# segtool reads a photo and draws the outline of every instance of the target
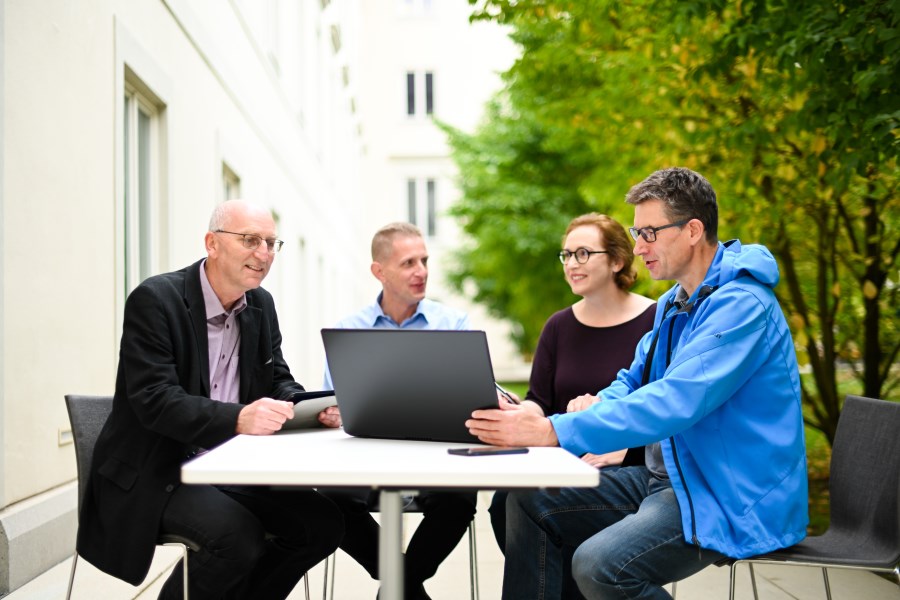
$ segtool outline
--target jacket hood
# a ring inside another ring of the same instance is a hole
[[[750,276],[767,287],[774,288],[780,279],[778,265],[770,251],[762,245],[752,244],[743,245],[740,241],[735,239],[719,244],[719,249],[707,275],[706,282],[715,286],[719,286],[743,276]]]
[[[700,303],[714,291],[725,284],[747,275],[766,287],[774,288],[780,280],[778,265],[770,251],[765,246],[754,244],[742,244],[737,238],[726,242],[719,242],[717,252],[707,272],[703,282],[694,292],[689,302],[679,308],[679,312],[689,312],[695,305]],[[681,286],[676,284],[660,298],[667,306],[674,301]]]

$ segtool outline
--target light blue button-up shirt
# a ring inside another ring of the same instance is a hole
[[[466,330],[471,329],[468,317],[465,312],[447,306],[438,302],[426,299],[420,301],[413,315],[399,324],[383,312],[381,305],[382,294],[379,294],[375,302],[365,307],[358,312],[339,321],[334,327],[340,329],[404,329],[427,330]],[[333,389],[330,371],[326,361],[324,377],[323,389]]]

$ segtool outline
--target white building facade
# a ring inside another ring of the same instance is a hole
[[[204,255],[203,238],[212,207],[226,198],[241,196],[273,209],[285,245],[264,285],[276,296],[288,362],[298,379],[314,389],[320,385],[323,362],[319,329],[362,303],[366,229],[359,215],[360,130],[351,83],[359,71],[352,53],[337,39],[358,39],[358,10],[354,1],[210,0],[4,0],[0,5],[2,32],[0,119],[2,125],[0,278],[2,282],[0,372],[0,511],[1,545],[0,596],[69,556],[74,548],[76,497],[74,454],[63,394],[111,394],[114,383],[124,298],[147,275],[182,268]]]
[[[212,208],[224,199],[242,197],[272,209],[284,245],[264,285],[276,298],[286,358],[296,378],[312,390],[320,387],[324,361],[319,330],[372,301],[379,288],[369,273],[369,243],[376,228],[392,220],[414,220],[426,232],[433,263],[428,295],[469,309],[476,327],[487,329],[498,376],[522,370],[502,328],[442,285],[440,271],[459,235],[444,212],[456,197],[453,166],[443,137],[431,121],[432,115],[464,129],[474,128],[484,101],[500,85],[495,73],[512,63],[512,46],[503,33],[487,25],[468,25],[469,3],[459,0],[0,0],[0,335],[0,597],[70,556],[75,546],[77,492],[74,452],[63,396],[70,393],[108,395],[114,388],[124,297],[146,276],[183,267],[203,256],[203,237]]]
[[[435,119],[471,133],[481,120],[485,102],[501,87],[499,73],[509,68],[518,54],[515,45],[495,23],[468,22],[473,8],[464,0],[392,0],[388,2],[361,2],[360,75],[359,79],[360,119],[364,126],[365,153],[362,161],[363,201],[370,210],[372,229],[392,221],[409,221],[418,225],[425,235],[430,255],[428,296],[468,311],[473,328],[486,330],[497,379],[527,379],[528,370],[510,340],[508,327],[448,287],[445,277],[460,241],[460,232],[447,210],[458,199],[457,174],[444,133],[435,124]],[[373,298],[379,288],[372,280]]]

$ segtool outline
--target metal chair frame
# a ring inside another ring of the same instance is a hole
[[[892,573],[900,586],[900,438],[896,435],[900,427],[900,403],[849,395],[845,399],[835,436],[831,462],[830,477],[831,521],[828,529],[823,535],[809,537],[794,546],[774,552],[735,561],[731,567],[730,599],[734,598],[736,568],[740,564],[775,564],[821,568],[827,600],[832,599],[828,568],[862,570],[881,573]]]
[[[730,566],[729,599],[734,600],[737,585],[736,578],[738,565],[745,564],[749,567],[754,598],[758,598],[754,565],[761,564],[821,568],[826,598],[832,600],[828,569],[847,569],[892,574],[900,586],[900,438],[896,435],[900,427],[900,403],[849,395],[845,400],[835,437],[831,462],[831,520],[828,530],[822,535],[809,537],[793,546],[773,552],[741,559],[729,559]],[[862,549],[869,556],[859,556]],[[677,587],[673,584],[673,599]]]
[[[91,466],[94,445],[105,422],[112,409],[113,396],[105,396],[65,395],[65,400],[71,424],[75,449],[78,480],[78,506],[79,514]],[[197,551],[201,548],[197,543],[184,537],[171,534],[162,534],[157,541],[158,546],[180,547],[182,551],[183,579],[183,598],[189,600],[188,587],[188,551]],[[79,556],[77,550],[74,553],[67,587],[66,600],[70,600]],[[308,572],[304,576],[305,599],[310,600]]]

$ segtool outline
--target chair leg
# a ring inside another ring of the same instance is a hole
[[[336,562],[337,551],[331,555],[325,558],[325,569],[323,585],[323,600],[333,600],[334,596]],[[329,564],[330,566],[330,577],[329,574]]]
[[[72,592],[76,567],[78,559],[78,555],[77,550],[73,556],[72,566],[71,567],[66,596],[66,600],[70,600]]]
[[[677,590],[677,582],[672,581],[671,585],[672,589],[671,590],[671,595],[673,599],[673,600],[676,598]]]
[[[830,584],[826,567],[822,567],[822,571],[827,600],[832,600]]]
[[[735,560],[731,563],[729,581],[729,600],[734,600],[737,582],[737,566],[742,562],[738,560]],[[758,595],[756,583],[754,567],[752,561],[746,564],[748,564],[751,583],[754,600],[758,600]]]
[[[756,581],[755,576],[754,565],[752,562],[747,564],[750,572],[751,582],[754,600],[758,600],[758,595]]]
[[[738,562],[737,560],[731,564],[730,570],[729,581],[729,600],[734,600],[735,595],[736,581],[736,573]]]
[[[188,554],[189,550],[186,545],[181,545],[182,551],[183,575],[183,596],[184,600],[188,600],[189,596],[188,577]]]
[[[327,593],[329,578],[329,572],[328,574],[329,567],[329,563],[331,559],[331,554],[325,558],[324,564],[323,585],[322,600],[327,600]]]
[[[305,597],[305,600],[311,600],[310,596],[309,577],[309,573],[308,571],[304,573],[303,577]]]

